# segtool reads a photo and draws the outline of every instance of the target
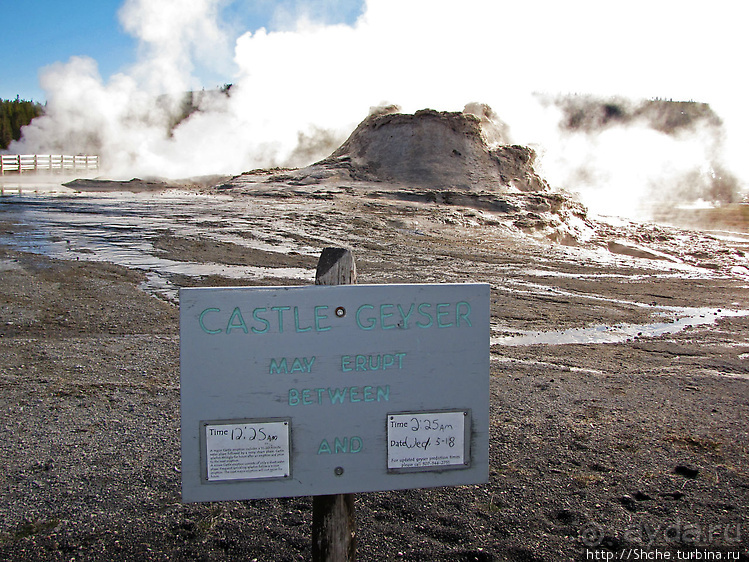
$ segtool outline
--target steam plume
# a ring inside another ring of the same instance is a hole
[[[651,199],[666,181],[692,189],[689,173],[705,185],[688,197],[700,198],[718,185],[708,177],[728,178],[721,189],[745,189],[749,168],[744,156],[749,128],[744,102],[738,98],[742,79],[726,54],[746,51],[740,7],[728,2],[714,2],[709,10],[685,10],[681,0],[623,2],[612,25],[609,12],[593,1],[523,3],[502,1],[368,0],[354,25],[328,24],[315,19],[312,0],[296,2],[298,17],[290,18],[289,2],[282,4],[277,30],[257,29],[238,35],[221,17],[231,0],[159,1],[125,0],[119,14],[124,28],[140,41],[139,62],[133,68],[104,80],[91,59],[75,58],[47,69],[41,78],[48,100],[48,113],[25,130],[22,143],[10,147],[13,152],[98,152],[109,167],[108,175],[125,178],[148,175],[178,177],[218,173],[236,173],[261,166],[305,164],[328,155],[374,107],[398,104],[406,113],[426,108],[459,112],[468,102],[481,102],[493,110],[479,116],[494,124],[495,140],[531,145],[537,150],[543,174],[552,186],[580,191],[584,201],[600,211],[637,212],[640,199]],[[659,96],[708,101],[715,117],[695,120],[694,125],[669,133],[637,113],[638,102]],[[569,128],[569,110],[558,92],[584,92],[604,101],[616,95],[629,100],[620,119],[616,114],[592,118],[593,128]],[[228,95],[212,87],[192,100],[199,109],[171,130],[188,90],[200,91],[198,77],[208,66],[231,79]]]

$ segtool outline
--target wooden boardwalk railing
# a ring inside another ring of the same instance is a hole
[[[0,175],[46,172],[55,173],[68,173],[86,170],[98,170],[100,163],[98,155],[37,155],[2,154],[0,158]]]

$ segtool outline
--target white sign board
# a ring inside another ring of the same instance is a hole
[[[180,290],[182,469],[184,501],[208,501],[329,494],[481,483],[488,480],[489,404],[489,286],[485,284],[428,284],[420,285],[357,285],[251,288],[193,288]]]
[[[211,482],[265,478],[290,478],[290,454],[289,421],[265,422],[254,422],[250,420],[239,420],[235,423],[218,422],[204,424],[202,433],[204,448],[205,481]]]
[[[462,468],[468,465],[470,461],[469,441],[470,437],[470,412],[466,411],[456,412],[418,412],[403,414],[395,414],[388,416],[387,438],[388,448],[388,470],[442,468]],[[468,439],[465,433],[468,429]]]

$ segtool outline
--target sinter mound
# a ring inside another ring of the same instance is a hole
[[[470,103],[465,112],[439,112],[427,109],[411,114],[392,113],[389,109],[374,113],[361,122],[346,141],[326,159],[301,169],[254,170],[236,177],[220,186],[221,190],[246,190],[249,194],[265,189],[313,189],[322,198],[325,190],[359,189],[368,197],[474,208],[493,214],[487,220],[555,241],[575,244],[582,238],[589,239],[594,225],[587,219],[585,207],[563,192],[555,191],[534,170],[535,151],[525,146],[502,144],[505,127],[487,105]]]
[[[526,146],[506,145],[490,148],[485,141],[479,118],[469,113],[422,110],[412,114],[372,114],[357,127],[344,144],[329,157],[316,165],[328,168],[345,169],[353,180],[399,183],[417,187],[497,190],[531,192],[547,191],[550,186],[532,169],[536,153]]]

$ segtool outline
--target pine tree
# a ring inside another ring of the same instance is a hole
[[[3,113],[0,116],[0,149],[6,149],[13,140],[12,129],[9,117]]]
[[[21,138],[21,131],[23,127],[27,125],[35,118],[43,114],[44,110],[42,105],[31,101],[21,100],[19,95],[15,100],[4,100],[0,99],[0,149],[7,149],[10,143]]]

